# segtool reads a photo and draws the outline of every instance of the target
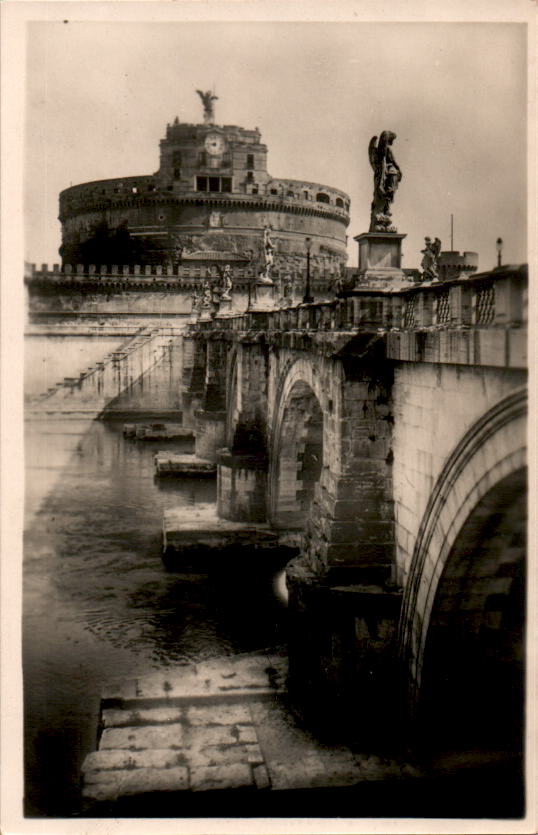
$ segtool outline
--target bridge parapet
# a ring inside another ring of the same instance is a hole
[[[268,311],[248,311],[211,321],[197,323],[191,327],[203,331],[219,330],[239,332],[253,330],[283,331],[296,330],[347,331],[366,328],[380,330],[432,330],[459,327],[518,327],[527,323],[527,266],[509,266],[489,272],[444,282],[412,284],[404,289],[395,290],[365,287],[331,300],[280,308]]]

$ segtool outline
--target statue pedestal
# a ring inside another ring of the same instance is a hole
[[[255,289],[255,299],[250,309],[254,311],[265,311],[274,309],[275,293],[275,285],[272,283],[263,282],[265,283],[257,282]]]
[[[199,321],[203,322],[207,321],[211,321],[212,318],[211,313],[211,309],[209,308],[206,308],[202,309],[201,314],[198,320]]]
[[[407,235],[393,232],[367,232],[354,237],[359,246],[359,263],[356,289],[365,285],[382,288],[389,287],[403,283],[410,283],[401,267],[402,255],[401,251],[402,241]]]
[[[220,317],[229,315],[232,311],[232,298],[226,299],[221,297],[218,312],[215,318],[220,318]]]

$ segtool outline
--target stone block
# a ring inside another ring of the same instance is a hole
[[[83,797],[99,801],[114,801],[120,797],[151,792],[174,791],[180,791],[189,789],[189,777],[187,768],[183,767],[161,768],[139,768],[109,772],[89,773],[85,779],[83,789]]]
[[[198,766],[208,765],[209,766],[240,763],[249,763],[254,764],[263,762],[263,757],[260,749],[257,744],[231,744],[227,745],[222,744],[218,745],[212,745],[201,748],[193,748],[188,750],[189,761]]]
[[[257,790],[270,789],[271,785],[269,775],[267,769],[265,765],[258,765],[253,767],[252,771]]]
[[[239,735],[237,730],[234,725],[202,725],[191,728],[189,739],[189,747],[193,750],[199,750],[213,746],[229,745],[233,745],[237,744]]]
[[[325,557],[329,565],[342,565],[346,564],[355,565],[366,565],[377,564],[381,565],[390,564],[392,560],[394,547],[392,543],[388,544],[369,544],[363,545],[357,541],[341,544],[328,544],[326,547]]]
[[[106,709],[102,711],[102,720],[105,728],[133,726],[146,724],[175,723],[180,722],[184,716],[181,708],[173,707],[139,709],[135,708],[130,710]]]
[[[90,753],[85,759],[82,766],[83,775],[89,772],[116,770],[116,769],[152,767],[157,768],[168,768],[178,764],[178,752],[171,749],[164,749],[137,751],[130,751],[126,749],[108,749]]]
[[[211,766],[193,767],[191,770],[191,787],[193,791],[201,791],[245,788],[254,786],[252,770],[248,764],[241,763],[225,766]]]
[[[159,769],[151,768],[136,769],[131,771],[126,772],[120,783],[120,795],[130,795],[148,792],[171,791],[181,791],[189,788],[189,780],[188,769],[181,765],[180,767]]]
[[[213,705],[191,706],[186,709],[186,719],[193,725],[208,725],[212,724],[221,725],[231,725],[242,724],[247,725],[252,722],[250,711],[247,705],[232,704],[228,705],[217,704]]]
[[[257,743],[258,740],[255,728],[251,725],[244,725],[237,728],[239,734],[238,741],[241,743]]]
[[[508,333],[508,365],[512,368],[527,368],[527,330],[512,329]]]
[[[137,727],[119,728],[105,728],[100,741],[100,750],[125,748],[132,750],[181,748],[183,743],[183,726],[178,723],[163,725],[149,725]]]
[[[196,670],[191,667],[186,667],[184,673],[172,672],[168,675],[161,673],[143,677],[138,680],[136,696],[141,700],[150,699],[194,698],[207,693],[208,688],[204,680],[197,675]]]

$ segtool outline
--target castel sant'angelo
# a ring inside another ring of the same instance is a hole
[[[346,262],[346,229],[349,222],[349,197],[341,191],[318,183],[274,178],[267,171],[267,146],[263,144],[259,129],[215,124],[214,94],[198,91],[204,106],[204,122],[200,124],[180,123],[177,117],[166,129],[166,137],[160,141],[160,168],[153,174],[94,181],[73,186],[60,193],[60,218],[62,226],[62,245],[60,251],[63,265],[121,265],[149,265],[182,275],[178,267],[232,265],[233,271],[250,266],[254,276],[263,269],[264,230],[270,228],[274,247],[273,276],[303,274],[305,263],[305,238],[311,238],[312,275],[337,276]]]

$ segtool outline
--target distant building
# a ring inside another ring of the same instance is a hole
[[[160,141],[160,168],[155,174],[102,180],[76,185],[60,192],[60,218],[62,226],[62,245],[60,251],[63,264],[104,265],[157,265],[173,267],[193,261],[203,267],[235,261],[237,265],[263,266],[263,229],[270,225],[275,246],[273,276],[303,273],[305,266],[305,237],[312,238],[311,261],[312,275],[337,276],[346,261],[346,231],[349,221],[349,196],[343,192],[318,183],[272,178],[267,169],[267,146],[262,143],[260,131],[230,125],[200,124],[181,124],[177,120],[166,128],[166,137]]]

